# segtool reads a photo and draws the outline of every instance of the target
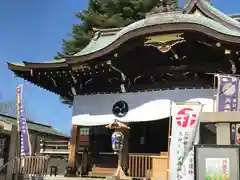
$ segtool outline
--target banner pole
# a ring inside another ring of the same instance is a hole
[[[168,135],[168,163],[167,167],[168,165],[167,174],[167,180],[169,180],[170,166],[170,149],[171,137],[171,133],[172,119],[172,101],[170,101],[170,111],[169,120]]]
[[[216,104],[216,96],[217,94],[215,90],[216,90],[216,75],[214,72],[214,76],[213,74],[214,78],[213,85],[213,112],[217,111],[216,110],[216,106],[215,108]]]
[[[17,110],[16,114],[17,118],[17,126],[16,141],[16,160],[15,167],[16,165],[15,170],[15,180],[18,180],[20,164],[20,132],[19,127],[20,129],[19,124],[19,109],[18,111],[20,104],[19,105],[20,101],[20,100],[18,96],[18,88],[17,86],[16,93],[16,106]]]
[[[26,111],[24,111],[23,98],[23,86],[22,84],[17,87],[17,105],[18,109],[17,109],[18,129],[19,141],[18,152],[20,157],[23,156],[31,156],[31,144],[30,139],[27,122],[26,115]]]

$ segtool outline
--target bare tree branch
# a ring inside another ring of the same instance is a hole
[[[2,114],[11,116],[16,117],[16,101],[14,100],[1,100],[0,103],[0,113]]]

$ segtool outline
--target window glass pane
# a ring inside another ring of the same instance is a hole
[[[83,135],[89,135],[89,128],[80,128],[80,134]]]

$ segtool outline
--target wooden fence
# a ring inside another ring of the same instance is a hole
[[[49,157],[47,156],[25,156],[15,160],[14,164],[15,163],[14,173],[18,172],[19,173],[26,177],[26,176],[30,176],[43,177],[47,172],[49,160]]]
[[[152,161],[152,155],[141,155],[129,154],[129,176],[136,178],[140,178],[151,177]]]

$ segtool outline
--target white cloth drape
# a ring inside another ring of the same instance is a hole
[[[204,105],[203,108],[203,112],[213,112],[213,89],[182,89],[180,90],[168,90],[158,91],[144,92],[116,94],[105,94],[78,96],[74,97],[73,107],[72,124],[86,126],[90,126],[103,125],[113,123],[114,120],[117,119],[123,122],[132,122],[151,121],[166,118],[170,116],[170,101],[179,102],[183,102],[188,101],[199,102]],[[129,107],[129,111],[125,117],[118,118],[112,114],[112,108],[115,103],[121,100],[126,101]]]

